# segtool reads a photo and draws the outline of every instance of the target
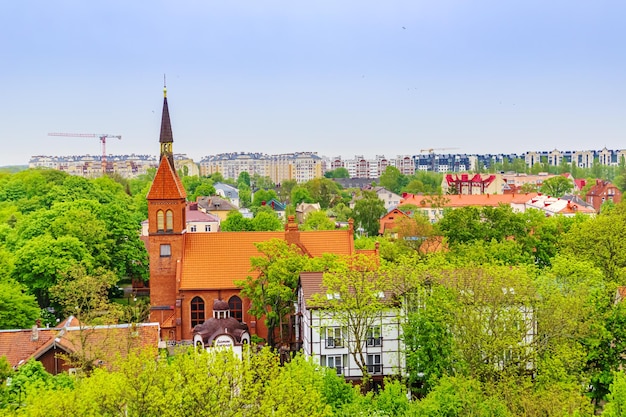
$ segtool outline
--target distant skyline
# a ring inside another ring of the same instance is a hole
[[[364,0],[284,2],[276,1],[113,1],[97,2],[35,0],[5,3],[0,18],[0,54],[2,85],[0,136],[5,147],[0,154],[0,165],[26,165],[32,155],[100,154],[100,141],[93,139],[47,137],[48,132],[122,134],[122,139],[107,142],[108,154],[157,154],[164,72],[167,76],[168,98],[174,136],[174,151],[199,160],[206,155],[240,151],[272,154],[311,151],[331,157],[415,154],[426,148],[458,148],[447,152],[475,154],[560,150],[624,149],[626,145],[626,51],[622,42],[626,37],[626,3],[619,1],[507,1],[415,0],[383,2]]]

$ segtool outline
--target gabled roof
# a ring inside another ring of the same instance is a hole
[[[152,184],[147,196],[147,200],[179,199],[186,199],[186,192],[182,183],[167,157],[163,156],[161,160]]]
[[[185,240],[184,255],[180,283],[180,290],[205,289],[232,289],[237,288],[234,282],[240,280],[245,280],[247,276],[252,275],[251,269],[250,258],[261,255],[254,244],[276,238],[288,241],[288,233],[298,233],[298,246],[303,247],[310,256],[319,257],[326,253],[341,255],[351,255],[354,251],[353,242],[350,230],[331,230],[329,231],[304,231],[230,232],[187,234]]]
[[[31,358],[37,359],[52,348],[59,348],[67,352],[73,352],[81,348],[81,340],[86,340],[93,346],[97,346],[110,360],[129,351],[128,337],[132,336],[134,341],[133,345],[137,347],[151,346],[156,348],[159,340],[159,323],[124,324],[107,326],[85,326],[81,327],[75,317],[71,316],[56,328],[42,328],[7,330],[0,330],[0,356],[5,356],[12,367],[19,366]],[[137,332],[136,337],[129,334],[131,327]],[[91,333],[88,337],[84,337],[85,332]]]
[[[5,356],[12,367],[18,366],[25,362],[37,352],[43,348],[50,345],[53,341],[59,329],[45,328],[41,328],[36,330],[37,336],[35,341],[33,335],[34,330],[29,329],[3,330],[0,331],[0,357]]]
[[[201,211],[197,209],[197,204],[198,203],[189,203],[186,208],[186,223],[195,222],[219,222],[220,220],[218,217],[212,214]],[[193,204],[196,204],[195,210]]]

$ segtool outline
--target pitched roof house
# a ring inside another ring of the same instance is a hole
[[[116,325],[92,326],[82,325],[72,316],[56,328],[40,328],[34,325],[32,329],[0,330],[0,356],[5,356],[12,367],[17,368],[30,359],[34,359],[41,362],[48,373],[55,374],[70,370],[73,365],[67,360],[76,355],[103,366],[111,363],[118,355],[123,357],[135,348],[144,348],[149,346],[155,349],[159,346],[159,323],[120,324]]]
[[[603,181],[598,179],[595,184],[587,193],[585,197],[586,202],[593,206],[598,214],[602,205],[606,201],[611,201],[618,204],[621,200],[622,193],[616,186],[608,181]]]

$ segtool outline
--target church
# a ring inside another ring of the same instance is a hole
[[[235,282],[243,280],[252,274],[250,258],[261,255],[254,244],[276,238],[298,246],[306,256],[319,257],[326,253],[341,255],[351,255],[355,253],[352,223],[348,229],[325,231],[300,231],[293,217],[287,220],[284,231],[252,232],[186,233],[186,218],[187,198],[185,189],[174,167],[173,137],[166,91],[164,95],[160,136],[160,162],[152,185],[147,195],[148,207],[148,233],[147,244],[150,262],[150,321],[160,323],[161,339],[171,345],[179,343],[193,343],[195,326],[201,325],[218,314],[226,314],[246,326],[250,335],[267,339],[267,331],[263,318],[249,315],[250,302],[241,296]],[[215,305],[220,306],[220,312],[213,311]]]

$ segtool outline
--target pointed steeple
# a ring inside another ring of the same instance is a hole
[[[167,158],[173,170],[174,168],[173,150],[172,147],[173,141],[173,137],[169,113],[167,98],[167,90],[164,84],[164,100],[163,105],[161,127],[159,143],[160,141],[160,159],[163,159],[164,155]]]

